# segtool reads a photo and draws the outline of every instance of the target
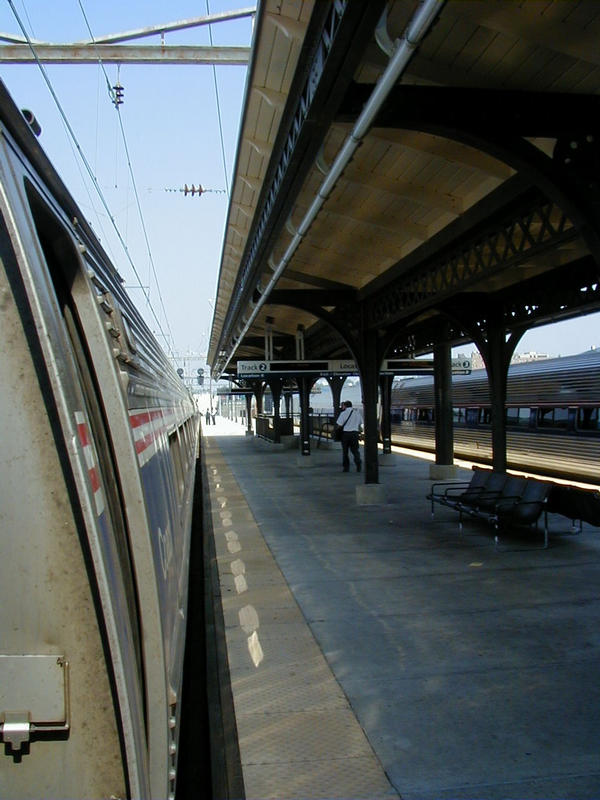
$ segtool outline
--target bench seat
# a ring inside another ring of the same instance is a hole
[[[520,527],[528,527],[538,531],[538,522],[543,515],[544,548],[548,546],[548,523],[547,518],[548,500],[553,484],[542,481],[474,467],[471,482],[445,482],[432,484],[431,491],[427,496],[431,503],[432,517],[436,503],[456,510],[459,515],[459,529],[462,530],[463,517],[468,516],[485,520],[496,528],[496,542],[502,530]]]
[[[486,484],[493,472],[487,469],[473,468],[473,474],[470,481],[466,482],[452,481],[437,482],[432,484],[430,493],[426,496],[431,502],[431,513],[433,518],[436,503],[452,508],[458,508],[459,503],[484,491],[485,491]]]

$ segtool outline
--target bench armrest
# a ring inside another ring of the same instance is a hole
[[[443,482],[437,482],[432,484],[430,494],[437,494],[434,490],[438,487],[442,487],[444,486],[456,488],[461,488],[466,489],[470,484],[470,482],[464,481],[445,481]]]

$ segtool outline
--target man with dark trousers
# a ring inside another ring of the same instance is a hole
[[[341,441],[343,454],[343,471],[348,473],[350,464],[349,457],[349,450],[352,452],[357,472],[361,472],[361,461],[359,447],[359,431],[362,424],[362,412],[357,408],[353,408],[351,401],[347,400],[342,403],[343,409],[337,419],[336,424],[343,428]]]

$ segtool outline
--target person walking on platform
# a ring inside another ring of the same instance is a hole
[[[343,471],[348,473],[350,464],[349,457],[349,450],[352,452],[357,472],[361,472],[361,461],[359,447],[359,433],[362,422],[362,414],[360,410],[352,407],[351,401],[347,400],[342,403],[343,409],[336,421],[336,425],[340,426],[342,430]]]

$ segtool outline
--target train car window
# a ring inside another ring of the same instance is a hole
[[[184,443],[184,454],[186,465],[186,467],[191,460],[192,456],[192,442],[193,440],[191,424],[191,419],[187,419],[184,423],[181,429],[182,431]]]
[[[538,427],[547,427],[551,426],[552,422],[552,409],[542,408],[538,408],[538,417],[537,421]]]
[[[398,423],[402,421],[403,417],[403,409],[392,408],[390,412],[390,421],[393,423]]]
[[[564,407],[551,408],[538,408],[538,427],[549,427],[553,428],[566,429],[568,421],[568,408]]]
[[[506,421],[507,425],[525,427],[529,425],[530,415],[530,408],[519,407],[517,408],[506,408]]]
[[[487,407],[480,408],[480,424],[487,425],[491,424],[491,419],[492,415],[491,412],[491,408]]]
[[[184,475],[181,454],[181,449],[177,429],[168,435],[169,449],[173,466],[177,491],[180,501],[183,496],[185,486],[184,479]]]
[[[130,351],[135,354],[137,351],[137,346],[135,338],[129,321],[126,316],[122,313],[121,318],[124,332],[127,342]]]
[[[564,407],[558,407],[554,409],[553,427],[560,428],[567,428],[568,420],[568,408]]]
[[[510,407],[506,409],[506,425],[518,425],[519,419],[519,408],[510,408]]]
[[[454,423],[459,425],[464,424],[466,415],[466,410],[463,408],[453,408],[453,419]]]
[[[479,408],[467,408],[465,412],[465,418],[467,426],[477,426],[479,423]]]
[[[599,407],[592,407],[588,408],[577,408],[577,430],[596,431],[600,430]]]

